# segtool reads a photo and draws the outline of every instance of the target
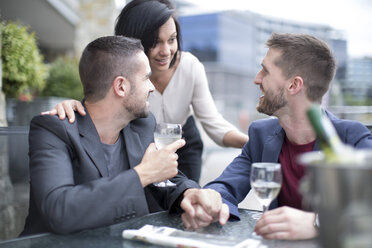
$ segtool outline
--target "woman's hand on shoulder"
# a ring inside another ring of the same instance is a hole
[[[83,106],[80,101],[75,100],[71,99],[72,100],[65,100],[55,105],[51,110],[42,112],[41,114],[44,115],[58,115],[59,119],[63,120],[67,117],[70,123],[73,123],[75,120],[75,115],[74,111],[76,111],[81,115],[85,117],[86,113]]]

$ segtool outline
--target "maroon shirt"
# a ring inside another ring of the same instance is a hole
[[[294,144],[289,141],[287,137],[285,137],[279,157],[279,161],[282,167],[282,175],[283,177],[281,190],[278,196],[278,206],[288,206],[299,209],[302,209],[302,196],[299,191],[299,183],[303,176],[305,171],[303,166],[297,163],[296,158],[299,154],[306,152],[312,151],[316,140],[307,144],[301,145]]]

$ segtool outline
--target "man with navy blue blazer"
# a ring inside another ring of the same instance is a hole
[[[298,190],[299,182],[304,174],[304,168],[296,162],[296,158],[299,154],[314,150],[319,150],[319,145],[312,127],[306,115],[307,110],[313,103],[321,103],[323,96],[328,90],[336,69],[335,60],[328,46],[322,41],[312,36],[292,34],[273,34],[267,42],[268,50],[261,64],[262,68],[253,82],[260,87],[262,94],[259,99],[257,110],[270,116],[276,117],[256,121],[251,124],[249,130],[249,140],[243,148],[241,154],[232,161],[218,178],[207,184],[205,188],[214,189],[220,193],[224,202],[229,206],[230,218],[239,220],[239,215],[237,206],[246,196],[251,189],[250,180],[250,172],[251,164],[255,162],[279,162],[282,166],[283,181],[281,190],[278,196],[272,203],[269,211],[265,212],[257,222],[255,228],[256,233],[267,239],[308,239],[317,236],[316,219],[316,214],[302,210],[301,195]],[[370,131],[360,123],[355,121],[341,120],[326,111],[343,142],[358,148],[372,148],[372,136]],[[201,227],[209,223],[199,222],[196,218],[184,213],[182,217],[186,223],[197,222]]]
[[[165,210],[176,212],[186,211],[192,216],[198,208],[198,213],[209,217],[208,213],[218,212],[222,206],[221,197],[217,192],[199,188],[198,184],[178,172],[176,150],[184,145],[185,141],[181,139],[157,151],[153,141],[153,134],[155,126],[154,116],[149,111],[148,95],[155,89],[150,80],[151,71],[147,57],[139,40],[118,36],[100,37],[87,45],[79,62],[79,71],[84,90],[84,98],[85,116],[77,116],[75,123],[70,123],[66,120],[59,120],[58,116],[42,115],[34,117],[30,125],[29,141],[30,173],[30,200],[29,213],[22,235],[26,235],[45,232],[54,232],[63,234],[112,224],[154,212]],[[170,178],[178,186],[174,187],[159,188],[152,184]],[[222,224],[227,221],[228,216],[222,216]]]

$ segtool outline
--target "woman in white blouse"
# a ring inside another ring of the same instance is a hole
[[[115,34],[136,38],[140,39],[150,62],[152,73],[150,78],[156,89],[149,97],[150,109],[158,122],[179,123],[183,125],[183,135],[187,145],[177,151],[179,156],[178,163],[178,169],[191,179],[199,181],[201,169],[201,157],[203,147],[199,132],[196,127],[192,112],[197,117],[205,131],[214,142],[222,146],[241,148],[248,140],[248,136],[239,131],[222,117],[217,110],[209,89],[206,74],[203,66],[195,56],[187,52],[180,52],[180,28],[171,4],[168,0],[134,0],[126,5],[118,17],[115,28]],[[80,102],[73,100],[69,100],[57,105],[50,113],[57,114],[63,119],[66,113],[71,122],[75,119],[73,110],[78,110],[79,114],[84,114],[84,110]]]

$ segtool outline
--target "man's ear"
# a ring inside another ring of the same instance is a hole
[[[296,94],[303,89],[304,85],[303,78],[299,76],[296,76],[292,78],[289,85],[287,89],[290,94]]]
[[[114,79],[113,84],[113,88],[116,95],[123,97],[128,93],[130,89],[129,86],[129,82],[125,77],[121,76],[118,76]]]

